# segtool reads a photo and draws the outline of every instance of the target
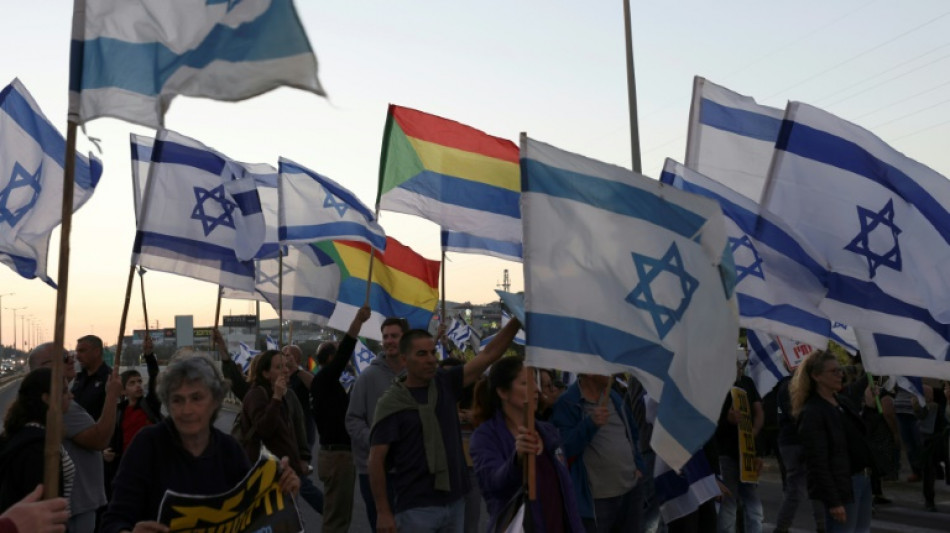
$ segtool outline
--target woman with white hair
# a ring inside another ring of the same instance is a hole
[[[123,456],[113,485],[114,491],[100,529],[102,533],[166,531],[168,526],[155,522],[164,493],[169,490],[193,494],[220,494],[232,488],[245,477],[251,465],[240,444],[229,435],[213,427],[228,387],[219,371],[211,361],[201,356],[177,358],[159,377],[157,393],[170,414],[163,422],[142,429]],[[280,486],[284,492],[297,492],[301,481],[283,458],[281,465]]]

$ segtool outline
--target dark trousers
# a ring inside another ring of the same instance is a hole
[[[584,518],[583,523],[587,533],[635,533],[641,531],[641,527],[644,503],[642,483],[638,483],[634,488],[622,495],[615,497],[594,500],[594,509],[596,520]]]
[[[942,432],[938,434],[924,434],[923,450],[921,454],[921,465],[924,497],[927,504],[932,506],[935,496],[934,487],[936,475],[936,469],[940,467],[938,463],[946,458],[947,452],[946,448],[947,440],[947,434]]]

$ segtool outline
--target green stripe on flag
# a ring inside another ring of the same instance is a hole
[[[377,200],[377,205],[381,196],[424,171],[425,167],[400,126],[390,116],[387,122],[387,131],[385,136],[381,162],[380,185]]]

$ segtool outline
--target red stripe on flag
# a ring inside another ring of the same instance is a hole
[[[406,136],[433,143],[515,163],[519,163],[519,149],[517,145],[509,140],[489,135],[484,132],[458,122],[416,110],[391,104],[390,109],[391,114]]]
[[[441,265],[440,261],[430,260],[420,255],[408,247],[391,237],[387,237],[386,249],[384,253],[375,250],[376,261],[379,261],[391,268],[398,270],[408,275],[419,279],[434,289],[438,289],[439,271]],[[365,243],[353,241],[334,241],[337,246],[346,246],[359,250],[364,253],[369,254],[371,247]]]

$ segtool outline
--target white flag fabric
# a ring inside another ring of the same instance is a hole
[[[522,242],[510,242],[482,237],[462,232],[442,230],[441,235],[442,251],[451,252],[485,255],[516,262],[522,262]]]
[[[109,116],[157,129],[163,126],[165,113],[176,94],[234,102],[252,97],[282,86],[290,86],[325,95],[317,77],[316,59],[291,0],[177,0],[173,2],[149,2],[118,0],[75,0],[71,50],[70,113],[81,124],[98,117]]]
[[[267,350],[279,350],[279,344],[269,335],[268,334],[265,338],[265,343]]]
[[[282,264],[283,272],[282,289],[283,318],[322,325],[326,325],[335,308],[341,278],[339,267],[323,252],[311,245],[299,247],[290,247],[283,259],[270,259],[257,261],[257,275],[256,290],[278,313],[281,305],[279,272]]]
[[[133,189],[133,201],[136,224],[139,222],[142,200],[144,196],[153,149],[155,141],[153,137],[130,133],[131,163],[131,173]]]
[[[818,307],[826,292],[824,281],[827,271],[817,258],[818,254],[806,246],[793,230],[781,220],[760,208],[756,203],[721,184],[667,158],[660,180],[679,189],[698,194],[716,201],[721,207],[736,268],[736,289],[740,326],[764,332],[787,337],[818,346],[825,346],[832,332],[832,322]]]
[[[47,118],[26,88],[18,79],[14,80],[0,91],[0,261],[27,279],[39,278],[51,285],[56,286],[46,273],[47,251],[52,230],[61,223],[66,143],[65,139]],[[96,157],[76,154],[75,161],[73,211],[77,210],[91,197],[102,174],[102,163]]]
[[[694,80],[685,165],[725,185],[755,202],[759,202],[765,185],[774,151],[774,144],[779,132],[785,110],[757,104],[754,99],[737,93],[697,76]]]
[[[346,240],[363,242],[379,250],[386,250],[386,234],[377,222],[375,214],[351,192],[330,179],[285,158],[279,158],[279,178],[279,241],[284,244],[303,244],[327,240]]]
[[[375,356],[363,342],[359,339],[357,339],[352,358],[354,367],[356,368],[357,374],[361,374],[366,368],[368,368]]]
[[[163,129],[156,138],[131,262],[147,268],[173,273],[245,291],[254,291],[255,271],[252,259],[262,244],[265,231],[259,196],[252,174],[253,167],[233,160],[188,137]]]
[[[947,360],[950,343],[950,272],[942,266],[950,260],[950,180],[895,150],[866,130],[812,106],[791,102],[788,107],[762,206],[792,224],[820,255],[831,271],[827,280],[828,292],[820,306],[826,313],[854,327],[865,363],[876,373],[950,377]]]
[[[781,379],[789,375],[781,347],[775,338],[765,333],[747,329],[748,355],[748,366],[747,371],[749,376],[754,382],[759,395],[763,397],[773,390]]]
[[[512,342],[518,345],[526,345],[526,337],[524,329],[522,327],[516,334]],[[503,310],[501,318],[501,329],[511,320],[511,316],[508,312]],[[486,347],[494,338],[498,334],[496,333],[481,340],[479,344],[481,348]]]
[[[738,319],[733,287],[735,277],[721,210],[712,200],[671,188],[630,171],[558,149],[523,136],[521,148],[522,197],[525,256],[527,362],[532,366],[606,375],[632,370],[652,397],[659,399],[660,407],[651,445],[673,469],[681,468],[714,432],[722,399],[734,379],[735,346],[738,335]]]
[[[700,507],[705,502],[716,497],[721,494],[716,477],[709,465],[704,453],[701,449],[691,457],[684,467],[674,470],[663,461],[661,457],[657,458],[654,467],[654,483],[659,510],[664,522],[668,523],[691,513]]]
[[[251,349],[245,342],[239,342],[239,351],[231,355],[235,363],[240,366],[246,374],[254,357],[260,353],[260,351]]]
[[[463,348],[469,341],[472,337],[472,328],[463,320],[457,317],[455,317],[445,334],[448,339],[454,343],[456,347]]]

